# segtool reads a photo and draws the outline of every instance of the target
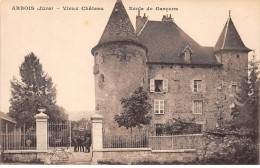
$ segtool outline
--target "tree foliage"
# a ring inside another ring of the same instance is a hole
[[[149,97],[147,92],[143,91],[143,87],[140,87],[134,91],[130,97],[121,99],[121,103],[123,107],[123,110],[120,115],[115,115],[114,118],[117,123],[118,123],[119,127],[123,126],[127,129],[130,128],[137,127],[141,128],[143,124],[144,125],[150,124],[150,122],[152,118],[149,114],[150,111],[152,107],[150,103],[149,102]]]
[[[195,123],[195,118],[187,118],[183,119],[179,118],[174,118],[168,121],[168,122],[164,124],[162,128],[163,134],[170,135],[187,134],[194,134],[201,133],[202,130],[201,125]]]
[[[249,77],[245,77],[240,84],[239,89],[240,90],[236,95],[236,99],[235,106],[232,111],[232,116],[233,118],[231,122],[231,126],[234,128],[241,128],[243,127],[252,129],[257,130],[259,129],[259,93],[260,81],[258,76],[259,74],[258,67],[259,63],[260,62],[255,60],[255,55],[253,59],[250,63],[249,70]]]
[[[9,109],[9,116],[13,118],[17,121],[18,125],[25,124],[28,129],[35,121],[34,117],[38,112],[39,107],[47,109],[45,113],[49,116],[49,120],[53,122],[59,120],[67,120],[68,116],[65,112],[65,108],[56,105],[56,88],[53,83],[52,78],[46,74],[43,70],[39,60],[33,53],[28,54],[25,58],[19,69],[20,71],[21,81],[14,77],[11,81],[11,96],[10,103],[11,105]]]

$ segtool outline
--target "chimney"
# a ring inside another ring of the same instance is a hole
[[[173,18],[171,17],[171,13],[169,17],[168,18],[168,13],[167,15],[163,15],[162,21],[164,21],[173,22]]]
[[[148,19],[148,16],[146,16],[145,12],[143,17],[140,16],[140,10],[138,10],[138,15],[136,17],[136,34],[138,35],[144,26]]]

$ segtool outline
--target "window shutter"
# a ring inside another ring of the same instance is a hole
[[[162,102],[161,100],[162,108],[161,110],[164,111],[162,113],[163,115],[165,111],[164,108],[164,99]]]
[[[164,79],[163,82],[163,92],[168,92],[168,79]]]
[[[150,79],[150,92],[155,92],[155,83],[154,79]]]

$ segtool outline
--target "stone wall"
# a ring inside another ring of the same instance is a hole
[[[96,104],[96,108],[99,114],[103,115],[104,119],[104,127],[107,132],[117,129],[118,127],[114,120],[114,115],[118,114],[122,111],[120,99],[124,97],[128,97],[131,91],[133,91],[140,87],[145,85],[145,81],[147,81],[145,78],[146,75],[144,63],[145,65],[146,52],[144,49],[133,44],[109,44],[111,45],[101,47],[97,50],[94,55],[96,62],[94,63],[98,64],[99,70],[95,75],[95,88]],[[104,80],[101,79],[101,73],[104,77]],[[109,133],[113,133],[113,131]]]
[[[239,85],[243,77],[247,75],[248,61],[247,53],[241,52],[226,52],[221,54],[223,66],[197,65],[177,65],[155,64],[148,64],[147,68],[148,74],[148,81],[151,79],[168,79],[168,92],[162,93],[150,93],[151,100],[164,100],[165,102],[164,109],[166,114],[154,114],[153,110],[153,120],[152,124],[164,124],[168,119],[175,118],[196,118],[196,123],[204,125],[204,131],[208,131],[214,129],[221,124],[219,121],[220,119],[229,120],[231,119],[231,110],[235,102],[234,93],[232,90],[232,85],[236,85],[237,87],[236,91],[239,91]],[[193,114],[193,100],[203,100],[203,114]],[[196,92],[193,91],[194,80],[202,80],[202,92]],[[150,91],[149,86],[146,90]]]
[[[198,66],[190,67],[192,66],[169,65],[149,65],[148,72],[148,79],[155,79],[159,78],[168,79],[168,92],[164,93],[150,93],[151,100],[157,99],[166,101],[164,106],[165,114],[157,115],[153,113],[153,124],[160,124],[164,123],[168,120],[174,118],[196,118],[196,122],[199,124],[205,124],[206,128],[209,129],[215,128],[216,124],[218,110],[216,104],[218,100],[217,94],[219,93],[217,88],[220,81],[219,79],[221,75],[221,67],[216,66],[214,67],[204,67]],[[193,114],[193,100],[203,100],[203,114]],[[202,80],[202,90],[199,92],[193,92],[194,80]]]
[[[7,152],[4,152],[2,157],[2,161],[5,162],[26,163],[44,163],[46,159],[47,153],[48,152],[44,152],[28,151],[11,151]]]
[[[148,148],[143,149],[137,148],[138,149],[131,148],[133,149],[106,149],[102,151],[103,155],[103,158],[98,158],[97,161],[98,164],[140,164],[143,162],[156,162],[164,164],[162,163],[178,162],[182,163],[189,162],[196,160],[196,150],[187,150],[189,149],[183,150],[174,150],[168,151],[166,150],[154,151]]]

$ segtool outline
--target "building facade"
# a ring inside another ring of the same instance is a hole
[[[241,79],[248,75],[248,54],[251,50],[246,47],[238,34],[230,15],[214,47],[205,47],[200,45],[190,37],[174,22],[172,17],[167,15],[163,16],[162,21],[150,21],[147,16],[140,16],[140,13],[136,18],[136,31],[134,28],[125,9],[121,0],[117,0],[108,22],[99,42],[91,51],[95,61],[93,71],[95,78],[96,109],[98,113],[104,116],[104,126],[105,130],[112,132],[119,127],[114,120],[114,115],[119,114],[122,110],[120,99],[124,97],[128,97],[130,93],[139,87],[142,87],[149,92],[153,107],[151,113],[153,119],[151,125],[155,130],[170,119],[175,118],[195,118],[195,122],[202,125],[202,130],[210,130],[219,126],[223,120],[229,120],[232,108],[235,100],[234,97]]]

